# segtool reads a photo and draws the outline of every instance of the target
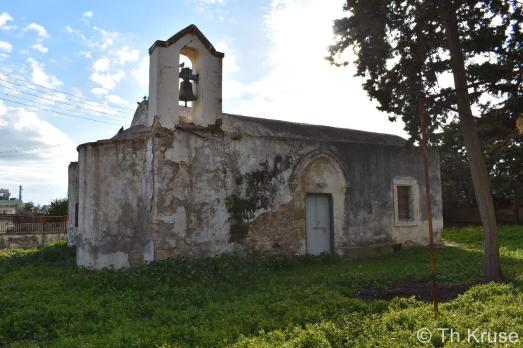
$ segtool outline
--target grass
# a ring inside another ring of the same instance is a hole
[[[441,305],[441,317],[434,320],[431,305],[411,299],[366,302],[356,297],[357,290],[370,287],[385,288],[395,283],[430,280],[429,252],[423,248],[406,248],[392,256],[361,261],[347,261],[338,257],[242,258],[231,256],[193,260],[175,260],[158,262],[129,271],[89,271],[75,267],[73,250],[61,244],[35,249],[0,252],[0,346],[21,347],[209,347],[224,346],[247,347],[322,347],[339,346],[356,347],[379,346],[409,347],[421,345],[416,336],[417,330],[426,327],[433,331],[432,346],[453,346],[445,342],[437,328],[452,328],[465,335],[468,328],[492,331],[516,331],[523,337],[523,226],[504,226],[499,230],[503,270],[507,283],[475,286],[457,299]],[[482,245],[480,228],[447,229],[442,238],[452,246],[437,250],[439,282],[448,284],[479,283],[482,273]]]

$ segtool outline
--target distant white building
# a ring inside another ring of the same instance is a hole
[[[22,190],[22,186],[20,186],[18,199],[9,197],[12,195],[8,189],[0,188],[0,215],[13,215],[18,213],[23,207],[23,203],[21,195]]]

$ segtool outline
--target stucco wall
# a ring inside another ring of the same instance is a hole
[[[25,233],[23,234],[0,234],[0,250],[4,249],[23,248],[31,248],[41,246],[58,242],[66,239],[66,235],[63,233]]]
[[[77,265],[95,268],[108,267],[127,267],[133,264],[132,256],[143,235],[145,214],[144,180],[145,142],[140,137],[131,140],[109,141],[83,145],[79,149],[79,205],[80,209],[78,234],[74,242],[77,247]]]
[[[398,243],[427,244],[427,229],[422,161],[419,149],[402,147],[396,139],[384,137],[384,144],[371,144],[349,139],[319,139],[276,135],[251,123],[237,119],[224,122],[224,132],[200,128],[177,129],[155,128],[136,137],[81,145],[79,149],[79,179],[80,225],[76,239],[78,264],[94,268],[109,267],[126,267],[174,256],[207,256],[230,252],[253,252],[275,254],[305,254],[305,221],[304,198],[307,193],[330,193],[333,199],[334,249],[339,254],[349,254],[352,247]],[[419,193],[419,223],[411,226],[396,226],[394,222],[394,204],[392,184],[394,178],[408,178],[416,180]],[[431,173],[436,236],[437,242],[442,224],[439,161],[436,153],[431,153]]]
[[[68,209],[67,232],[67,242],[69,246],[74,245],[78,230],[77,223],[77,214],[79,214],[79,183],[78,162],[71,162],[68,168]]]

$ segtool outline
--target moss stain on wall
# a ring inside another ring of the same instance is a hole
[[[242,242],[248,234],[249,230],[249,225],[253,222],[256,212],[261,209],[267,209],[271,206],[278,189],[276,182],[278,176],[291,165],[289,156],[284,159],[281,155],[276,155],[272,162],[272,167],[269,163],[269,159],[261,163],[259,169],[243,175],[236,177],[236,192],[226,198],[226,206],[229,212],[230,226],[230,242]]]

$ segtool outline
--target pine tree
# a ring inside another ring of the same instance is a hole
[[[516,0],[347,0],[344,9],[349,15],[334,22],[334,30],[338,38],[330,50],[330,60],[335,64],[341,65],[348,64],[343,54],[346,49],[352,48],[356,56],[356,74],[365,78],[364,88],[371,98],[378,101],[380,110],[387,112],[391,121],[401,117],[412,141],[418,140],[418,100],[422,95],[425,99],[429,130],[433,131],[457,117],[464,141],[477,204],[479,208],[485,234],[485,261],[484,273],[486,281],[501,281],[497,229],[488,173],[472,110],[479,109],[485,113],[498,111],[515,124],[521,105],[523,67],[522,50],[522,4]],[[432,140],[437,141],[434,134]]]

